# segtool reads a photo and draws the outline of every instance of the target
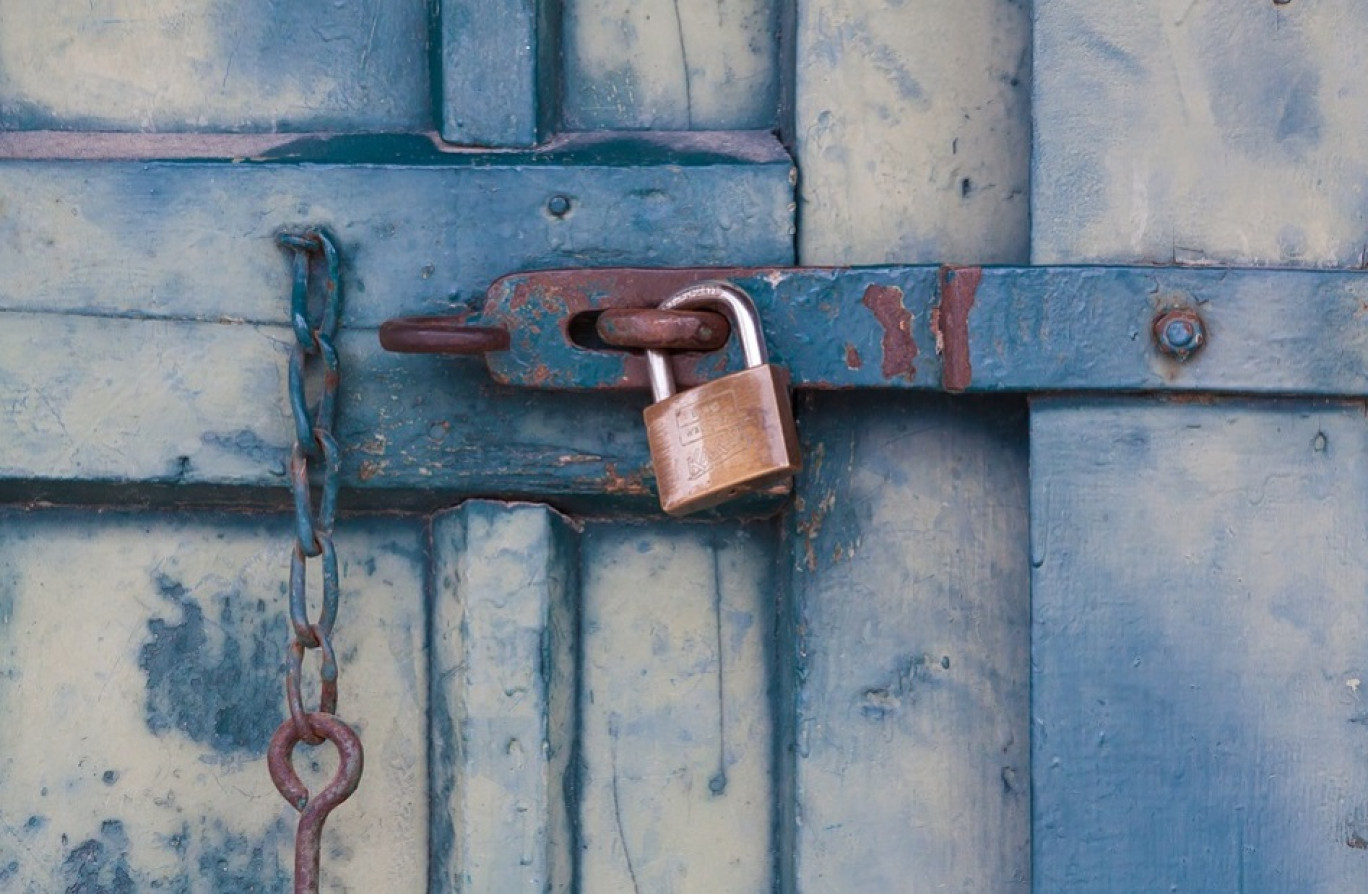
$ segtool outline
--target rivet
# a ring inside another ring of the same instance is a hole
[[[1196,311],[1188,309],[1174,309],[1157,314],[1152,326],[1152,331],[1158,348],[1162,352],[1179,360],[1185,360],[1204,345],[1206,336],[1203,320]]]
[[[557,194],[551,197],[547,202],[546,207],[548,212],[553,216],[558,218],[562,218],[570,211],[571,205],[570,199],[564,195]]]

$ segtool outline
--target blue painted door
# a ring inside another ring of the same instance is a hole
[[[1366,884],[1361,669],[1365,642],[1361,401],[1229,398],[1183,401],[1112,397],[1086,401],[1063,395],[1032,399],[1031,412],[1034,884],[1045,891],[1350,891]],[[1121,17],[1097,4],[1065,1],[1036,3],[1032,261],[1361,268],[1364,209],[1357,185],[1366,160],[1349,135],[1362,127],[1363,10],[1351,4],[1142,3]],[[1281,343],[1283,316],[1253,306],[1240,322],[1255,327],[1232,346],[1257,358]],[[1361,317],[1334,324],[1324,317],[1334,299],[1324,296],[1304,307],[1329,332],[1356,337]],[[1340,369],[1356,369],[1357,351]]]
[[[656,513],[636,394],[544,392],[496,386],[476,362],[385,354],[375,328],[397,314],[469,314],[498,275],[552,267],[1039,263],[1360,266],[1362,246],[1362,13],[1350,3],[1136,3],[1123,14],[1082,0],[977,0],[928,6],[858,0],[387,2],[53,0],[0,11],[0,892],[276,891],[288,889],[296,812],[275,793],[263,766],[267,740],[285,715],[281,680],[292,525],[286,481],[292,429],[286,401],[290,267],[273,240],[279,230],[324,225],[342,248],[340,715],[361,732],[368,763],[359,791],[330,818],[323,841],[323,890],[366,892],[1354,891],[1364,887],[1366,778],[1358,753],[1364,632],[1360,401],[1102,395],[925,396],[887,389],[796,396],[805,465],[789,502],[754,513],[680,523]],[[328,751],[301,749],[301,770],[315,788],[333,771]],[[878,363],[875,347],[850,344],[847,366]]]

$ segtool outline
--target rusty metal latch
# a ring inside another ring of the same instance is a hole
[[[772,358],[789,369],[795,389],[889,388],[951,392],[1152,391],[1368,396],[1368,331],[1359,320],[1368,304],[1368,280],[1363,271],[1156,267],[1009,267],[893,266],[865,268],[576,269],[520,273],[501,278],[489,288],[480,313],[466,317],[394,319],[381,328],[381,342],[389,350],[481,355],[496,382],[523,387],[577,390],[647,388],[646,350],[674,351],[674,373],[681,386],[692,386],[742,364],[725,318],[712,312],[659,310],[661,301],[683,288],[706,280],[729,282],[752,296],[759,311]]]

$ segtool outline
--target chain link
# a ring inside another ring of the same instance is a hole
[[[328,812],[352,794],[359,782],[363,765],[360,741],[350,727],[336,718],[338,669],[332,637],[338,610],[340,583],[333,533],[340,482],[340,449],[334,434],[341,369],[335,341],[340,315],[339,253],[325,232],[311,229],[301,234],[280,234],[277,242],[292,255],[291,325],[295,336],[288,365],[288,390],[295,435],[288,471],[295,512],[295,533],[289,573],[288,603],[291,633],[286,664],[286,699],[290,715],[273,736],[267,764],[279,791],[302,814],[296,838],[295,894],[318,891],[319,837]],[[292,768],[292,750],[300,741],[312,746],[331,741],[342,756],[336,780],[312,801]],[[320,651],[319,700],[317,711],[306,709],[302,694],[303,658],[310,649]],[[317,621],[310,618],[307,601],[308,559],[320,558],[322,599]],[[310,413],[310,389],[317,392],[316,408]],[[311,298],[322,306],[316,315],[310,312]],[[316,509],[312,479],[320,482]]]

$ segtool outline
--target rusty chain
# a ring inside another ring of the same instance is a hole
[[[357,733],[336,717],[338,668],[332,637],[338,609],[340,584],[333,532],[340,481],[340,450],[334,434],[341,369],[335,342],[341,306],[338,253],[332,240],[321,230],[312,229],[301,233],[282,233],[277,240],[292,255],[291,325],[295,336],[289,359],[288,391],[295,432],[289,475],[295,511],[295,534],[289,573],[288,601],[291,632],[286,665],[286,699],[290,715],[273,734],[267,756],[270,775],[280,793],[301,815],[296,837],[295,894],[318,892],[321,832],[328,813],[356,790],[363,768],[363,752]],[[292,755],[296,744],[316,745],[330,741],[339,752],[339,768],[331,784],[312,797],[293,768]],[[303,658],[312,649],[321,653],[318,710],[306,710],[302,693]],[[317,621],[310,619],[306,592],[308,559],[320,558],[322,599]],[[309,406],[310,377],[316,378],[317,404],[312,414]],[[321,481],[316,511],[310,477]],[[316,315],[310,313],[311,297],[322,306]]]

